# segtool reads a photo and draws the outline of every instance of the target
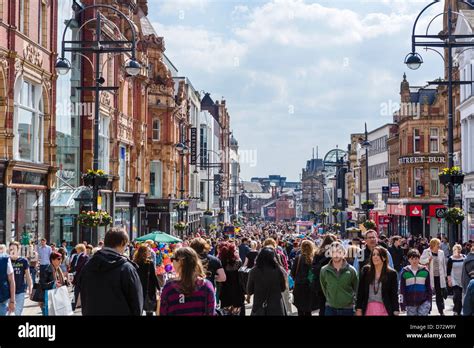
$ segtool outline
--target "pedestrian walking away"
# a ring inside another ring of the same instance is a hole
[[[137,271],[138,266],[127,258],[124,254],[129,242],[128,235],[124,229],[115,227],[109,230],[106,234],[104,240],[104,247],[95,254],[85,265],[77,282],[80,287],[80,298],[83,315],[96,315],[137,316],[142,315],[143,307],[143,291],[140,279]]]

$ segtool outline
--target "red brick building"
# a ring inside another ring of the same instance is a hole
[[[17,1],[0,1],[0,242],[6,242],[13,237],[17,239],[25,232],[37,238],[44,236],[49,237],[49,200],[51,189],[55,180],[56,165],[55,140],[55,75],[54,68],[56,57],[56,35],[57,1],[33,0],[21,0]]]

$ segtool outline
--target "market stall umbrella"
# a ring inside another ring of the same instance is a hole
[[[136,241],[140,242],[144,242],[148,240],[151,240],[157,243],[178,243],[183,241],[180,239],[163,232],[159,231],[156,231],[140,237],[135,240]]]

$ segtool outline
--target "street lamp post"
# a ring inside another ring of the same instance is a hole
[[[416,51],[416,47],[423,47],[427,50],[431,50],[437,52],[448,66],[447,73],[448,77],[448,81],[432,81],[428,83],[431,85],[448,85],[448,168],[454,167],[454,136],[453,132],[454,128],[453,119],[454,108],[453,103],[453,85],[471,84],[474,81],[453,81],[452,75],[453,73],[453,48],[469,47],[463,51],[474,48],[473,34],[463,35],[457,35],[453,33],[454,14],[465,17],[462,13],[453,11],[451,2],[449,2],[447,11],[444,11],[432,19],[426,30],[427,34],[433,20],[440,15],[447,15],[447,33],[443,32],[436,35],[415,35],[416,27],[421,16],[426,10],[435,4],[439,3],[439,0],[435,0],[424,8],[418,15],[414,23],[412,33],[412,50],[405,58],[405,63],[411,70],[417,70],[423,62],[422,57]],[[454,187],[453,183],[448,183],[448,208],[454,207]],[[448,224],[448,232],[451,244],[457,242],[457,234],[452,224]],[[447,62],[445,57],[439,51],[435,49],[437,47],[447,49]],[[472,4],[463,0],[457,0],[458,3],[462,3],[474,9]],[[431,41],[431,39],[437,39],[441,41]]]
[[[127,61],[124,67],[126,71],[129,75],[134,76],[140,72],[141,66],[136,59],[136,37],[135,26],[126,16],[126,15],[112,6],[98,4],[84,7],[76,12],[76,17],[88,10],[96,9],[96,15],[95,40],[87,41],[81,41],[77,40],[69,41],[65,40],[66,33],[74,18],[71,18],[67,23],[62,36],[61,51],[61,55],[58,59],[55,66],[56,72],[60,75],[65,75],[71,70],[71,64],[65,56],[66,52],[76,53],[88,59],[83,53],[93,53],[95,57],[95,86],[78,87],[78,89],[87,90],[93,90],[95,94],[94,136],[94,149],[93,168],[96,172],[99,168],[98,162],[99,142],[100,106],[100,91],[116,91],[119,87],[102,86],[106,80],[102,77],[101,64],[101,55],[109,53],[131,53],[131,59]],[[108,20],[100,13],[99,9],[103,9],[114,12],[120,17],[125,20],[131,30],[132,36],[132,40],[101,40],[103,20]],[[93,210],[97,212],[98,204],[98,187],[94,182],[93,191]],[[84,25],[80,28],[85,29]]]
[[[365,148],[365,159],[366,179],[366,201],[369,201],[369,166],[368,161],[369,161],[368,157],[369,148],[371,147],[371,143],[368,140],[367,124],[365,122],[365,139],[362,143],[361,145],[364,150]],[[369,212],[370,210],[367,203],[366,208],[366,215],[367,221],[369,218]]]

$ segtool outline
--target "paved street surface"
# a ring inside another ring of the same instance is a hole
[[[23,314],[25,316],[30,315],[32,316],[41,315],[41,311],[37,303],[27,299],[25,303]],[[448,317],[453,315],[453,305],[452,296],[449,296],[445,303],[445,313]],[[431,315],[435,316],[439,315],[434,296],[433,298],[433,302]],[[246,305],[246,315],[250,315],[251,311],[252,303]],[[297,309],[292,304],[292,316],[297,316]],[[80,308],[75,311],[74,315],[81,316],[81,310]],[[70,296],[72,301],[73,295],[72,288],[70,288]],[[312,315],[318,315],[318,311],[314,311]],[[405,313],[401,315],[406,315]]]

